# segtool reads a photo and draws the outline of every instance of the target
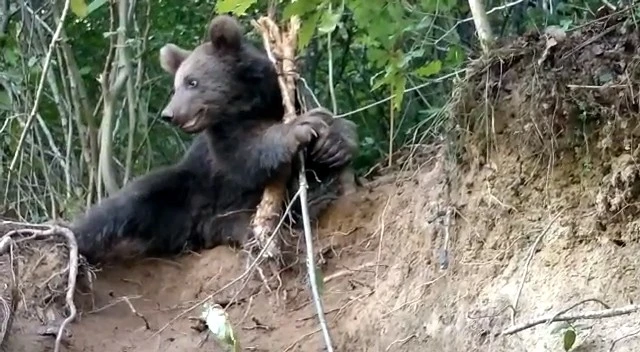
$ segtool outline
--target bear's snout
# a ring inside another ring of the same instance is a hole
[[[174,115],[172,111],[166,108],[161,112],[161,116],[160,116],[162,120],[168,123],[171,123]]]

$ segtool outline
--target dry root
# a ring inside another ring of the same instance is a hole
[[[294,100],[296,76],[295,55],[297,32],[300,26],[299,20],[293,15],[288,31],[282,33],[271,17],[263,17],[253,23],[254,27],[262,34],[264,46],[269,57],[279,73],[279,83],[285,109],[284,123],[288,123],[296,118]],[[279,243],[270,238],[270,234],[274,232],[280,214],[285,192],[286,180],[289,176],[288,172],[277,181],[265,188],[262,200],[258,207],[251,224],[254,236],[260,246],[267,247],[266,256],[270,258],[280,257],[281,253]],[[282,60],[276,60],[277,56]]]
[[[19,224],[3,221],[0,224],[3,227],[15,227],[19,225],[26,228],[15,229],[8,232],[0,238],[0,256],[9,257],[9,269],[14,287],[21,286],[25,301],[36,299],[36,306],[43,303],[43,290],[49,290],[50,285],[59,286],[63,282],[53,282],[63,274],[67,272],[65,303],[69,311],[68,315],[62,322],[57,330],[54,348],[54,352],[60,351],[60,347],[67,325],[75,319],[77,311],[74,302],[74,294],[79,264],[78,248],[74,234],[69,229],[58,226],[47,226],[31,224]],[[46,299],[51,302],[55,302],[56,293],[48,291]],[[19,270],[22,276],[18,277],[14,268],[17,262],[26,267]],[[37,274],[45,274],[44,283],[32,278]],[[6,319],[2,324],[5,329],[5,335],[9,329],[10,320]],[[60,251],[60,237],[65,240],[64,246],[68,251]],[[54,247],[38,251],[37,246],[43,244]],[[56,272],[43,270],[44,264],[50,269],[63,267]],[[11,303],[14,309],[9,308],[9,319],[14,311],[16,303]],[[16,257],[17,252],[26,252],[26,256]],[[31,263],[32,256],[36,258],[35,264]],[[26,276],[30,275],[29,280],[21,280]],[[66,265],[61,265],[62,259],[66,261]],[[43,267],[36,269],[41,263]],[[39,258],[33,255],[39,253]],[[17,301],[14,296],[12,302]],[[57,258],[50,255],[55,254]]]

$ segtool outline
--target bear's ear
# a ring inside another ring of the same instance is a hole
[[[217,51],[227,52],[231,51],[231,52],[239,50],[241,46],[243,31],[237,20],[230,16],[226,15],[220,15],[212,20],[209,26],[209,35],[212,46]]]
[[[181,48],[176,45],[170,43],[163,46],[160,50],[160,63],[162,68],[167,72],[174,75],[183,61],[191,54],[191,51],[187,50]]]

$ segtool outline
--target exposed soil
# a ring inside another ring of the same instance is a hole
[[[565,327],[560,323],[542,324],[508,336],[496,335],[513,324],[566,309],[583,300],[596,299],[611,307],[622,307],[639,301],[640,247],[638,141],[640,33],[629,15],[604,15],[603,20],[563,35],[529,35],[509,42],[491,58],[475,62],[454,96],[451,113],[456,120],[456,143],[421,147],[420,157],[410,154],[413,167],[385,174],[336,204],[318,225],[316,247],[323,259],[324,303],[337,351],[561,351]],[[199,346],[205,335],[194,331],[187,317],[200,315],[199,308],[177,319],[158,335],[158,330],[201,299],[226,285],[245,271],[245,257],[228,248],[222,247],[174,260],[148,260],[131,267],[108,268],[97,275],[94,309],[86,298],[72,332],[67,351],[136,352],[156,351],[219,350],[211,339]],[[228,301],[239,290],[240,303],[227,308],[245,351],[323,351],[305,274],[283,274],[281,290],[269,293],[257,277],[246,286],[236,285],[214,297],[217,302]],[[640,351],[640,313],[571,322],[578,336],[572,351]],[[6,351],[52,351],[53,338],[38,336],[26,314],[19,309]],[[604,309],[601,302],[588,301],[571,312]],[[150,330],[120,297],[125,297],[150,323]]]

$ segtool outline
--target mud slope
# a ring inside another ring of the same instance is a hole
[[[510,351],[562,351],[562,335],[567,327],[557,323],[539,325],[508,336],[497,336],[513,324],[562,311],[583,300],[592,300],[572,309],[573,313],[626,306],[638,300],[640,236],[638,146],[639,53],[640,37],[632,19],[623,15],[610,16],[563,36],[532,35],[512,41],[492,57],[475,63],[455,94],[450,113],[456,123],[454,143],[426,148],[410,170],[382,176],[332,208],[317,229],[325,279],[324,302],[337,351]],[[238,277],[245,269],[243,257],[227,248],[217,248],[174,261],[150,260],[130,268],[110,268],[98,274],[94,307],[84,303],[81,317],[74,323],[68,351],[128,352],[218,350],[210,339],[199,346],[204,337],[191,329],[187,317],[200,314],[198,309],[175,320],[159,334],[158,330],[198,301]],[[228,309],[245,351],[323,351],[304,274],[284,274],[281,289],[269,293],[257,278],[244,287],[238,284],[214,297],[223,303],[239,292],[240,303]],[[640,337],[626,336],[640,329],[640,313],[572,322],[578,336],[572,351],[640,351]],[[34,340],[33,322],[17,317],[7,351],[50,351],[51,339]],[[127,297],[136,310],[149,321],[149,330],[121,297]]]

